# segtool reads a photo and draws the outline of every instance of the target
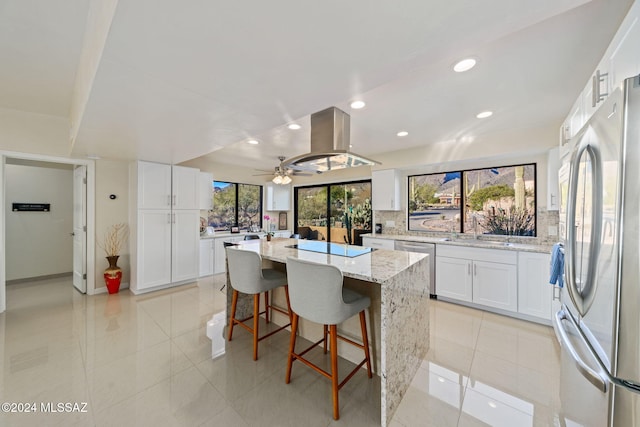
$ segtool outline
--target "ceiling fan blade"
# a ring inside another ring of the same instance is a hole
[[[254,174],[251,176],[272,176],[274,175],[273,172],[269,172],[271,173]]]

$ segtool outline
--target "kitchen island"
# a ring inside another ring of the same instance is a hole
[[[343,272],[345,286],[370,297],[373,302],[367,311],[373,367],[381,382],[381,425],[386,426],[391,419],[410,383],[427,353],[429,346],[429,292],[428,255],[415,253],[386,250],[375,250],[355,256],[322,253],[290,247],[308,241],[293,239],[274,239],[270,242],[259,240],[236,242],[237,248],[258,252],[263,258],[265,264],[270,264],[275,268],[283,269],[289,256],[309,261],[333,265]],[[245,296],[238,301],[238,316],[251,315],[253,298]],[[358,329],[355,324],[349,326],[349,320],[339,328],[349,336],[351,327],[354,332]],[[314,340],[322,335],[317,330],[312,333],[304,332],[300,336]],[[355,361],[345,349],[339,346],[340,356]],[[231,292],[227,292],[227,312],[230,310]],[[333,245],[339,249],[346,245]],[[348,248],[363,249],[355,245]],[[314,328],[300,328],[310,330]]]

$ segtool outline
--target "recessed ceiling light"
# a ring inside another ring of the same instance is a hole
[[[487,118],[493,115],[493,112],[489,111],[485,111],[480,113],[475,117],[482,119],[483,118]]]
[[[248,140],[247,143],[253,145],[258,145],[259,143],[260,142],[254,139],[250,139],[252,140]]]
[[[397,133],[398,138],[399,137],[403,137],[408,135],[408,132],[406,131],[401,131]]]
[[[299,124],[295,123],[292,123],[288,125],[288,128],[292,130],[297,130],[301,129],[301,126]]]
[[[475,66],[477,62],[475,59],[471,58],[466,58],[456,63],[453,68],[455,72],[463,72],[467,71],[471,69]]]
[[[357,100],[359,101],[353,101],[350,105],[352,109],[360,109],[364,107],[366,105],[365,102],[361,101]]]

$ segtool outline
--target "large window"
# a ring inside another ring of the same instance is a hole
[[[295,192],[295,231],[305,238],[343,243],[356,244],[361,244],[360,234],[371,231],[371,181],[359,181],[306,187],[296,187]]]
[[[236,183],[214,181],[214,209],[209,213],[208,222],[216,231],[230,230],[231,226],[237,226],[242,230],[247,230],[253,225],[262,226],[261,216],[262,206],[262,186]]]
[[[409,231],[435,231],[474,234],[529,236],[536,236],[536,164],[521,165],[411,176],[408,183],[409,211]]]

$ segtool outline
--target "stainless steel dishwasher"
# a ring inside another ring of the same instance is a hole
[[[400,251],[404,251],[421,253],[425,253],[429,255],[429,286],[430,298],[435,299],[437,298],[436,294],[435,271],[435,264],[436,244],[431,243],[396,240],[394,249]]]

